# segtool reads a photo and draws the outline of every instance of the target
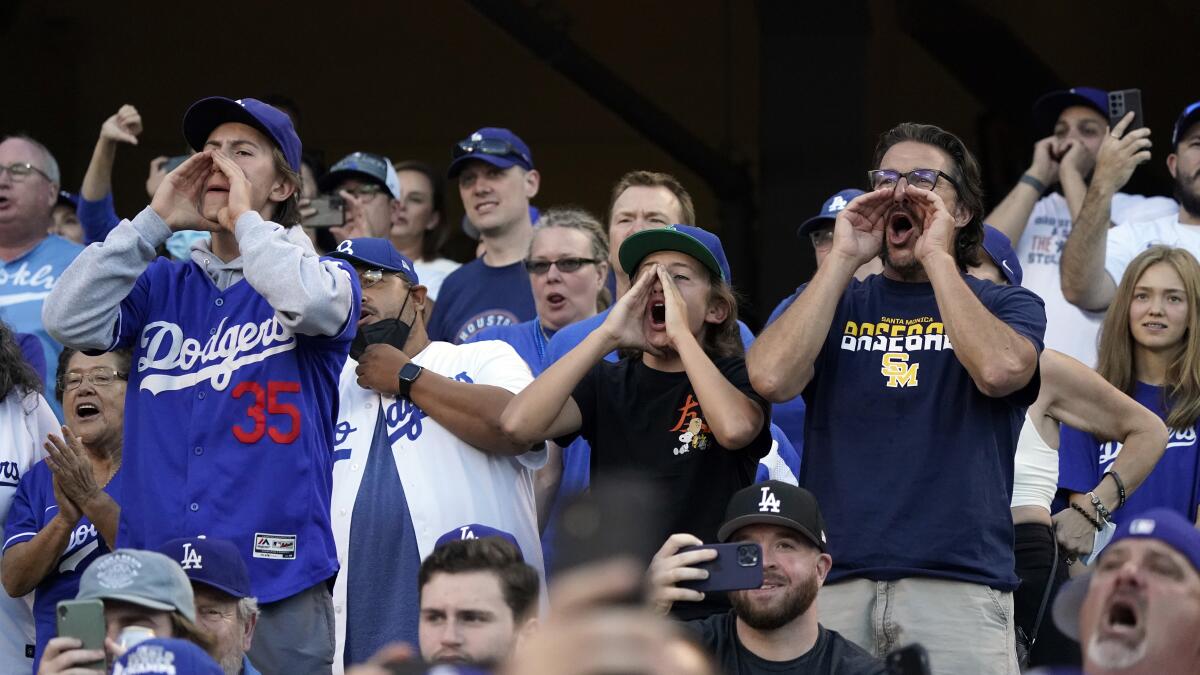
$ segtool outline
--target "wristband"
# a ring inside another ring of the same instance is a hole
[[[1019,182],[1024,183],[1034,188],[1040,196],[1042,194],[1046,191],[1047,186],[1037,179],[1025,173],[1020,179]]]
[[[1094,492],[1088,492],[1087,494],[1096,512],[1099,519],[1102,523],[1106,523],[1111,522],[1111,514]]]
[[[1125,504],[1127,495],[1125,486],[1122,479],[1116,471],[1110,469],[1105,475],[1113,478],[1118,490],[1118,495],[1119,499],[1117,508],[1119,509]]]
[[[1094,518],[1081,507],[1077,504],[1073,502],[1070,502],[1070,507],[1079,513],[1098,531],[1103,530],[1103,525]]]

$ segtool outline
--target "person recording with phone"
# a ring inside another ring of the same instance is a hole
[[[1109,123],[1109,99],[1112,93],[1089,87],[1074,88],[1046,93],[1034,103],[1032,113],[1035,131],[1040,140],[1034,144],[1032,162],[1016,184],[984,220],[1009,237],[1025,270],[1024,285],[1045,300],[1047,318],[1046,347],[1066,354],[1090,366],[1096,365],[1096,341],[1102,316],[1080,310],[1069,302],[1060,278],[1063,247],[1070,233],[1079,226],[1079,215],[1089,183],[1095,174],[1097,157]],[[1112,222],[1117,223],[1175,213],[1176,205],[1168,198],[1117,193],[1112,196]]]
[[[1098,151],[1094,175],[1077,218],[1078,222],[1063,247],[1061,276],[1063,292],[1069,301],[1081,309],[1096,312],[1105,311],[1117,296],[1117,288],[1127,268],[1135,257],[1153,245],[1164,245],[1185,250],[1200,258],[1200,179],[1200,100],[1185,107],[1176,120],[1171,137],[1171,151],[1166,158],[1166,165],[1174,181],[1174,194],[1179,207],[1167,213],[1118,220],[1117,205],[1118,190],[1129,180],[1136,167],[1151,159],[1149,129],[1134,127],[1133,113],[1126,115],[1104,135]]]
[[[740,490],[729,501],[716,541],[756,545],[754,560],[761,569],[761,586],[753,587],[738,583],[728,594],[733,610],[684,623],[714,655],[722,671],[728,675],[787,672],[799,675],[860,675],[888,673],[883,663],[835,631],[820,625],[816,598],[832,565],[823,518],[814,495],[804,489],[778,481],[765,481]],[[648,575],[654,609],[665,616],[674,603],[703,601],[705,593],[687,586],[716,581],[715,589],[731,588],[710,577],[710,570],[748,565],[752,556],[738,548],[735,560],[719,568],[707,564],[719,557],[717,551],[692,534],[677,533],[670,536],[652,560]]]

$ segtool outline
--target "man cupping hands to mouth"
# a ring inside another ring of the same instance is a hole
[[[868,182],[873,190],[856,198],[836,217],[831,251],[793,304],[761,334],[746,357],[753,388],[773,402],[786,401],[802,393],[806,406],[806,462],[800,481],[826,508],[830,530],[854,534],[830,543],[834,564],[820,597],[825,624],[880,657],[904,643],[922,642],[940,673],[1015,673],[1012,592],[1016,587],[1008,490],[1013,474],[1013,449],[1024,409],[1037,395],[1036,367],[1046,325],[1042,300],[1021,287],[1000,286],[964,275],[975,262],[982,236],[982,197],[978,164],[957,137],[933,125],[902,124],[881,136]],[[887,594],[893,619],[885,623],[871,621],[876,594]],[[858,281],[854,271],[877,255],[883,259],[883,273]],[[887,495],[889,510],[902,518],[880,518],[877,506],[861,494]],[[995,624],[976,620],[980,615],[995,616]]]

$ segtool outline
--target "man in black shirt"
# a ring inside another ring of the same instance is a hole
[[[814,601],[833,563],[827,549],[824,522],[813,494],[804,489],[777,481],[766,481],[740,490],[731,497],[718,536],[718,541],[757,543],[762,549],[763,583],[760,588],[728,593],[734,610],[685,624],[713,654],[722,671],[729,675],[755,675],[761,673],[864,675],[887,674],[884,664],[836,632],[820,626]],[[693,566],[717,557],[713,548],[679,552],[684,547],[704,543],[691,534],[673,534],[656,555],[649,569],[656,609],[665,614],[675,601],[700,601],[705,594],[675,585],[679,582],[707,578],[708,571]]]

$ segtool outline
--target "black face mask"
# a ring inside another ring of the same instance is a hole
[[[402,351],[406,343],[412,328],[411,324],[404,323],[398,318],[383,319],[371,324],[360,326],[350,348],[350,356],[357,361],[370,344],[388,344]],[[408,301],[407,296],[398,315],[402,316]]]

